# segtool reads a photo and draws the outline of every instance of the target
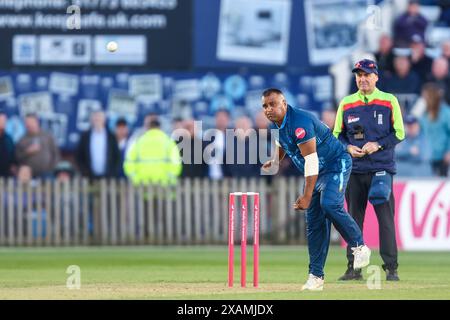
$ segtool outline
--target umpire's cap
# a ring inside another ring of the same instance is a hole
[[[367,73],[374,73],[378,75],[378,68],[376,62],[369,59],[365,59],[358,61],[352,71],[353,74],[359,70],[361,70]]]

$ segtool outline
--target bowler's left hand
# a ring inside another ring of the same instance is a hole
[[[365,153],[370,155],[371,154],[377,152],[380,148],[380,146],[378,142],[367,142],[363,147],[362,149]]]
[[[312,196],[310,195],[303,195],[299,197],[298,198],[294,205],[294,209],[297,210],[305,210],[309,208],[311,201]]]

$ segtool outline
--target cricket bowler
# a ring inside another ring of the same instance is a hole
[[[343,146],[333,135],[330,129],[312,114],[303,110],[294,108],[287,103],[282,91],[272,88],[264,91],[262,95],[262,107],[266,116],[276,127],[279,133],[279,140],[276,147],[275,158],[266,162],[263,166],[263,170],[269,172],[277,166],[287,153],[298,170],[304,174],[305,182],[303,195],[299,196],[294,205],[295,210],[306,210],[307,234],[309,258],[309,277],[301,290],[322,290],[324,283],[324,268],[329,246],[331,222],[342,236],[352,249],[354,257],[354,268],[362,268],[369,264],[371,250],[364,243],[361,230],[357,224],[344,208],[344,196],[352,165],[352,159]]]

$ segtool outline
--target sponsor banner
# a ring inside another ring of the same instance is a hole
[[[50,74],[49,86],[49,90],[53,93],[71,96],[75,96],[78,92],[79,84],[79,79],[78,75],[64,73],[54,72]]]
[[[221,4],[217,45],[217,57],[219,60],[243,62],[260,63],[272,65],[281,65],[286,64],[288,54],[291,11],[292,4],[291,0],[251,0],[245,1],[223,0]]]
[[[92,53],[91,46],[91,37],[84,35],[43,35],[38,38],[39,42],[38,51],[39,52],[37,61],[42,65],[90,65]],[[27,64],[34,64],[36,60],[31,58],[28,60],[24,58],[24,54],[19,55],[24,50],[21,46],[19,53],[14,52],[13,55],[18,58],[15,60],[23,62],[21,63],[26,65],[25,61],[31,62]],[[19,56],[22,59],[18,60]]]
[[[13,46],[12,59],[14,65],[32,65],[36,64],[38,47],[37,44],[37,36],[33,35],[13,35]]]
[[[130,75],[129,80],[129,94],[134,97],[138,100],[149,103],[159,101],[163,99],[163,80],[161,74],[141,74],[139,75]]]
[[[304,7],[309,61],[311,65],[325,65],[336,62],[352,52],[355,48],[358,42],[358,25],[364,22],[368,17],[368,7],[376,2],[369,0],[305,0]]]
[[[416,181],[406,183],[401,196],[398,200],[400,204],[398,215],[398,228],[404,250],[450,250],[450,181]]]
[[[7,113],[10,118],[16,115],[22,117],[29,113],[37,113],[41,118],[52,119],[52,125],[59,134],[67,134],[60,141],[64,150],[71,151],[76,148],[77,138],[80,132],[89,128],[89,116],[92,111],[102,109],[107,113],[110,129],[114,129],[116,120],[120,117],[126,118],[132,130],[141,126],[145,115],[150,112],[173,119],[201,119],[207,129],[215,125],[214,114],[220,109],[227,109],[234,119],[244,115],[254,118],[262,112],[261,103],[261,93],[267,87],[284,80],[286,85],[282,87],[287,101],[293,106],[300,106],[316,114],[331,101],[319,100],[314,91],[305,89],[312,88],[299,78],[308,78],[310,83],[314,83],[315,76],[308,74],[302,75],[266,72],[256,75],[249,72],[232,73],[228,72],[213,73],[185,72],[140,73],[136,72],[84,72],[58,71],[51,68],[52,72],[0,72],[0,109]],[[67,115],[67,125],[61,117],[51,118],[53,113],[63,114]],[[309,102],[306,106],[302,103],[304,95]]]
[[[440,180],[411,180],[394,184],[396,234],[398,247],[402,250],[441,250],[450,251],[450,181]],[[373,206],[368,202],[364,224],[364,240],[370,248],[379,248],[379,226]]]
[[[4,77],[0,77],[0,100],[5,100],[5,99],[13,97],[14,93],[12,81],[10,76],[2,76]]]
[[[28,114],[34,114],[38,115],[42,117],[50,116],[54,112],[53,101],[50,92],[33,92],[35,93],[30,93],[19,95],[18,99],[19,101],[19,106],[20,116],[24,117]]]
[[[110,125],[110,128],[114,128],[117,120],[122,117],[126,119],[128,123],[132,125],[136,122],[138,113],[136,100],[126,91],[114,89],[110,91],[108,107],[107,114]]]
[[[55,70],[64,70],[66,66],[74,69],[80,66],[86,66],[103,71],[104,66],[110,67],[128,65],[140,70],[157,69],[189,69],[191,65],[192,20],[193,0],[101,0],[1,0],[0,5],[0,37],[2,41],[2,49],[0,53],[0,68],[7,69],[18,66],[51,67]],[[113,53],[106,50],[107,41],[117,41],[118,49]]]

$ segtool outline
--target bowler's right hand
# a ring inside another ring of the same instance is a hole
[[[352,145],[348,145],[347,148],[348,153],[354,158],[360,158],[364,156],[365,156],[366,153],[360,148],[356,146]]]

